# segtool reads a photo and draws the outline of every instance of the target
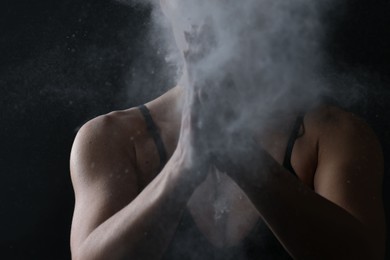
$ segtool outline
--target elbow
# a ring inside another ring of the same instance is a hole
[[[97,258],[93,258],[90,251],[89,254],[87,250],[82,250],[81,248],[73,249],[72,247],[71,252],[71,259],[74,260],[84,260],[95,259],[99,259]]]
[[[385,259],[386,235],[384,231],[380,228],[375,230],[367,227],[362,224],[357,227],[352,228],[347,232],[348,236],[344,238],[344,243],[341,239],[339,247],[340,251],[345,253],[346,259],[364,259],[381,260]]]
[[[83,256],[83,255],[78,252],[76,253],[72,251],[71,254],[71,260],[77,260],[88,259],[88,258]]]
[[[104,260],[111,259],[109,260],[129,259],[132,254],[126,251],[122,245],[122,247],[114,246],[108,244],[98,243],[91,244],[85,243],[75,248],[71,248],[71,260]]]
[[[71,259],[74,260],[98,260],[115,259],[110,257],[104,256],[104,254],[98,254],[95,249],[95,251],[91,250],[79,250],[75,251],[72,251],[71,254]]]
[[[71,260],[76,260],[89,259],[91,259],[86,256],[84,256],[83,252],[79,250],[71,250]]]
[[[383,260],[385,255],[384,250],[379,244],[375,244],[366,236],[364,237],[357,237],[348,243],[344,246],[340,244],[340,249],[341,255],[338,255],[338,259],[358,259]]]
[[[302,251],[298,252],[294,252],[297,254],[290,254],[295,259],[338,259],[342,260],[346,259],[367,260],[384,260],[384,250],[379,244],[375,244],[370,240],[368,236],[364,236],[363,234],[358,234],[355,231],[354,235],[350,234],[347,236],[341,236],[337,237],[329,238],[324,241],[315,244],[311,244]]]
[[[71,259],[74,260],[97,260],[110,259],[114,259],[110,257],[105,257],[102,251],[103,250],[98,250],[95,245],[92,249],[90,246],[88,248],[85,244],[77,247],[72,247],[71,250]]]

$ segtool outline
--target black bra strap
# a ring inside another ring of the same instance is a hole
[[[288,141],[286,150],[284,158],[283,166],[292,173],[292,174],[297,175],[295,171],[292,166],[291,162],[291,158],[294,145],[295,142],[298,137],[300,128],[303,123],[303,115],[299,115],[296,120],[292,131]]]
[[[163,168],[167,161],[167,154],[161,137],[158,131],[157,127],[152,118],[149,109],[144,105],[143,105],[138,106],[138,107],[144,117],[148,131],[152,136],[159,154],[160,160],[160,170]]]

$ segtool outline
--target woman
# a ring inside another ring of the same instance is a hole
[[[208,112],[204,95],[193,81],[191,65],[199,56],[184,52],[186,64],[182,82],[160,97],[142,106],[101,116],[90,121],[81,128],[74,142],[71,157],[71,175],[76,197],[76,202],[72,226],[71,245],[73,259],[289,259],[384,259],[385,228],[381,188],[383,172],[383,162],[380,144],[371,129],[361,120],[352,114],[336,107],[319,105],[304,112],[292,111],[267,122],[267,129],[234,134],[223,130]],[[179,43],[185,38],[190,45],[189,38],[176,31]],[[227,139],[231,140],[228,150],[221,148]],[[191,86],[190,91],[182,85]]]

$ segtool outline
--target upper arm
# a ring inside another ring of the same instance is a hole
[[[132,147],[128,147],[124,141],[121,131],[121,127],[117,124],[111,115],[99,117],[90,121],[81,128],[76,137],[72,148],[70,164],[72,181],[75,194],[75,206],[72,224],[71,239],[71,246],[72,250],[79,246],[97,226],[98,226],[132,201],[137,195],[138,190],[134,164],[134,154]]]
[[[362,223],[366,229],[370,241],[376,246],[378,251],[384,251],[385,227],[382,194],[383,162],[382,149],[373,131],[361,120],[349,113],[337,111],[335,118],[328,120],[320,135],[318,143],[318,164],[314,180],[315,191],[319,194],[348,211],[352,215]]]

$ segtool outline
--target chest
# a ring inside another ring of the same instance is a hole
[[[208,176],[206,180],[195,190],[187,205],[188,210],[196,226],[199,230],[209,242],[218,248],[235,246],[247,236],[256,224],[260,221],[260,217],[256,209],[240,188],[224,173],[213,170]]]
[[[214,170],[210,172],[205,181],[197,188],[188,202],[187,207],[191,218],[199,231],[211,244],[217,248],[229,247],[237,245],[250,234],[256,225],[262,225],[262,219],[254,206],[241,189],[226,174]],[[295,140],[291,154],[288,159],[296,173],[299,180],[309,187],[313,188],[313,182],[317,161],[317,152],[316,142],[307,133]],[[140,159],[138,168],[141,173],[141,181],[143,188],[155,177],[160,165],[160,159],[154,143],[152,139],[146,139],[147,141],[138,145],[142,148],[138,154]],[[260,144],[277,162],[282,165],[286,155],[288,135],[270,138]],[[168,155],[171,155],[175,147],[175,142],[167,142],[168,138],[163,138],[165,144],[173,144],[171,145],[166,145]]]
[[[210,243],[219,248],[235,246],[245,239],[254,229],[258,225],[265,225],[262,221],[260,215],[250,200],[241,189],[230,177],[223,173],[216,170],[212,170],[205,181],[196,189],[187,205],[189,211],[200,232],[208,239]],[[291,164],[295,171],[299,180],[312,189],[313,184],[313,180],[316,164],[315,147],[310,146],[305,139],[297,139],[291,156]],[[273,156],[275,160],[282,164],[285,158],[285,147],[275,145],[266,150]]]

